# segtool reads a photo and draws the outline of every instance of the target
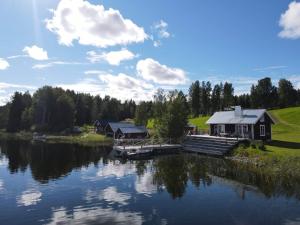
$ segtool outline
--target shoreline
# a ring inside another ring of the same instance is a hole
[[[57,143],[66,144],[76,144],[84,146],[96,147],[101,146],[112,146],[113,142],[112,139],[107,137],[103,135],[92,133],[84,133],[76,135],[61,135],[53,133],[46,133],[44,134],[48,137],[47,138],[44,143],[53,144],[59,144]],[[33,134],[32,132],[28,132],[22,131],[14,133],[9,133],[5,131],[0,131],[0,140],[3,141],[32,141]]]

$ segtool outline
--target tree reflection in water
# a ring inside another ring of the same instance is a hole
[[[237,192],[241,198],[245,198],[245,192],[250,189],[262,193],[268,198],[282,196],[300,199],[300,177],[292,173],[288,173],[284,170],[278,170],[275,174],[267,170],[248,166],[235,162],[219,158],[215,158],[189,154],[177,154],[179,155],[161,156],[157,157],[152,160],[146,160],[130,162],[122,160],[118,163],[125,164],[133,164],[134,173],[133,176],[142,177],[147,171],[148,175],[145,179],[153,179],[149,181],[142,180],[146,183],[157,186],[157,190],[165,190],[170,194],[172,198],[181,198],[185,193],[189,181],[196,187],[201,190],[201,186],[208,187],[215,182],[220,182],[224,184],[232,186]],[[10,142],[0,143],[0,159],[8,158],[8,170],[12,173],[24,172],[29,168],[34,179],[41,183],[45,183],[53,179],[57,179],[67,175],[75,169],[79,169],[83,167],[96,166],[101,163],[104,168],[116,160],[109,155],[111,150],[108,148],[93,148],[67,144],[43,144],[33,145],[27,142],[15,142]]]
[[[108,154],[111,149],[103,148],[95,148],[66,144],[33,144],[26,142],[6,142],[1,144],[1,153],[8,158],[8,168],[11,173],[23,172],[30,168],[33,178],[42,183],[47,182],[52,179],[57,179],[68,174],[75,169],[79,169],[83,167],[87,167],[91,164],[97,165],[101,159],[104,164],[106,163]]]

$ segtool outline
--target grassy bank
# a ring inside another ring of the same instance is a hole
[[[204,116],[200,117],[194,118],[189,118],[188,122],[193,125],[196,125],[197,126],[199,130],[206,131],[210,128],[209,127],[206,123],[205,125],[206,122],[209,118],[209,116]],[[147,128],[149,129],[153,129],[154,124],[154,120],[153,119],[149,119],[148,121]]]
[[[193,125],[196,125],[198,129],[198,130],[208,132],[209,127],[206,123],[206,122],[209,118],[209,116],[200,116],[202,117],[190,118],[189,119],[189,123]]]
[[[77,144],[87,146],[94,146],[111,145],[112,143],[112,139],[107,137],[103,135],[97,134],[90,132],[85,132],[79,135],[67,135],[51,134],[46,134],[47,138],[46,143],[62,143]],[[8,133],[4,131],[0,131],[0,140],[14,140],[31,141],[32,139],[33,134],[30,132],[25,132],[23,131],[15,133]]]
[[[258,142],[254,142],[246,144],[242,144],[232,152],[232,159],[251,163],[274,172],[282,171],[300,174],[300,107],[293,107],[289,108],[268,111],[277,123],[272,126],[272,141],[267,143]],[[199,117],[188,120],[189,122],[197,126],[201,131],[209,128],[205,123],[209,117]]]
[[[294,107],[292,108],[288,108],[270,111],[271,116],[276,120],[276,124],[272,126],[272,141],[264,144],[258,143],[253,143],[247,146],[242,144],[236,149],[233,152],[234,159],[248,161],[262,167],[268,168],[275,173],[276,171],[293,174],[300,174],[300,107]]]

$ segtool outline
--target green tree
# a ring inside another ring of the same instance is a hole
[[[142,101],[136,108],[135,114],[135,118],[134,120],[136,125],[142,125],[146,126],[149,118],[150,118],[150,112],[151,110],[148,103],[144,101]]]
[[[56,115],[54,118],[53,125],[55,126],[50,130],[57,131],[62,131],[67,128],[72,128],[74,125],[74,121],[75,115],[74,111],[75,109],[75,105],[71,97],[70,97],[65,94],[64,94],[57,98],[56,105]]]
[[[222,109],[221,106],[221,91],[222,93],[221,85],[217,84],[216,84],[213,89],[211,99],[211,109],[212,113],[218,111]]]
[[[278,84],[278,88],[279,106],[281,107],[285,107],[292,106],[296,105],[297,101],[297,92],[294,88],[291,82],[285,79],[280,79]]]
[[[234,89],[232,83],[225,82],[223,88],[222,99],[223,97],[222,102],[222,104],[224,108],[227,108],[233,106],[234,102]]]
[[[12,103],[11,101],[9,112],[7,126],[7,131],[10,132],[15,132],[21,129],[22,115],[23,111],[28,107],[30,107],[31,103],[31,97],[29,93],[27,92],[23,94],[19,92],[15,92],[14,96],[12,98]]]
[[[189,89],[189,98],[190,106],[192,114],[194,117],[198,117],[200,112],[199,113],[200,107],[200,84],[198,80],[194,82],[196,83],[192,83]]]
[[[251,88],[251,95],[250,93],[252,107],[259,108],[267,108],[267,109],[275,107],[277,105],[278,99],[277,88],[274,86],[272,84],[271,78],[267,77],[258,81],[257,85],[253,85]]]
[[[156,117],[154,121],[154,126],[157,136],[163,138],[171,138],[178,141],[184,134],[185,128],[188,122],[188,115],[189,113],[188,108],[188,104],[185,95],[180,91],[175,90],[175,91],[169,93],[168,100],[164,104],[165,109],[162,114],[156,113]]]

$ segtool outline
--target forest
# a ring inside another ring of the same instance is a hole
[[[244,108],[259,108],[274,109],[300,105],[300,90],[295,88],[290,80],[284,79],[280,79],[277,85],[273,84],[271,78],[266,77],[253,84],[248,94],[235,95],[233,84],[228,82],[213,85],[208,81],[196,81],[192,83],[187,94],[177,90],[166,92],[162,89],[158,89],[154,97],[148,101],[144,101],[137,103],[133,100],[122,102],[118,99],[107,96],[103,97],[80,93],[55,87],[45,86],[39,89],[32,95],[28,92],[23,93],[19,92],[15,92],[10,101],[5,105],[0,107],[0,129],[4,129],[8,132],[15,132],[23,130],[50,132],[60,132],[75,126],[81,126],[85,124],[92,124],[96,120],[121,121],[127,119],[134,119],[135,123],[139,125],[146,125],[150,118],[154,119],[157,132],[165,136],[172,136],[179,137],[181,134],[182,127],[186,125],[188,117],[196,117],[204,115],[210,115],[216,111],[224,110],[234,105],[240,105]],[[178,135],[175,130],[179,131]]]

